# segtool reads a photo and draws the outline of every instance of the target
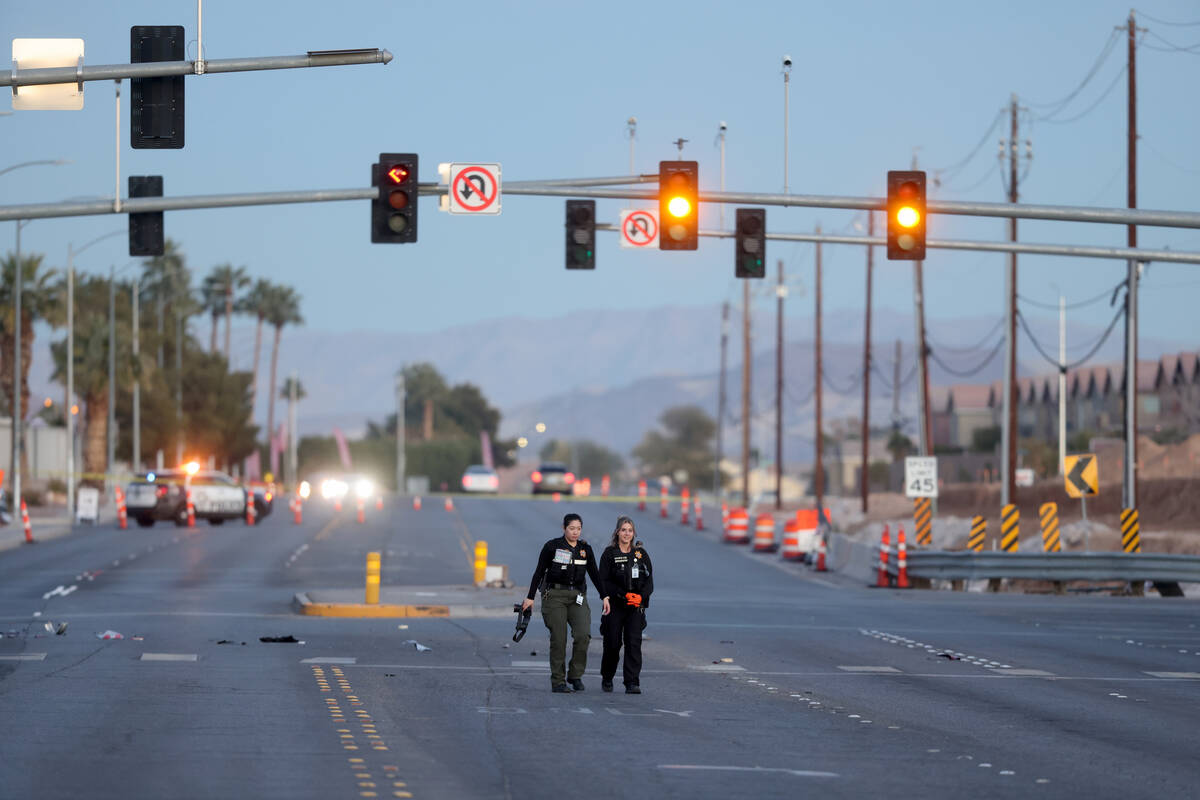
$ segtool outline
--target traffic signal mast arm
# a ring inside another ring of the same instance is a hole
[[[0,72],[0,86],[18,87],[62,83],[83,83],[88,81],[171,76],[196,74],[196,61],[163,61],[156,62],[106,65],[4,70]],[[204,60],[204,73],[220,73],[381,63],[386,65],[394,58],[389,51],[376,48],[346,50],[310,51],[303,55]]]

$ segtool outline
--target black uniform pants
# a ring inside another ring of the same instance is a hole
[[[601,667],[602,679],[611,681],[615,675],[617,664],[621,657],[621,649],[623,644],[625,649],[623,664],[623,679],[626,686],[639,684],[639,679],[642,660],[641,648],[643,621],[642,610],[617,601],[611,603],[611,612],[605,617],[603,636],[603,651]]]

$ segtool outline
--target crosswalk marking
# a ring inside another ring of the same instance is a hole
[[[899,673],[901,670],[888,666],[846,666],[840,665],[836,668],[847,672],[862,673]]]
[[[193,662],[197,661],[198,656],[194,654],[168,653],[152,653],[146,652],[141,655],[140,660],[145,661]]]
[[[1146,674],[1160,678],[1187,679],[1200,679],[1200,672],[1166,672],[1146,671]]]
[[[6,655],[0,655],[0,661],[41,661],[45,660],[47,653],[24,653],[26,654]]]

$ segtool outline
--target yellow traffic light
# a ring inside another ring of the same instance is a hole
[[[687,198],[681,196],[677,196],[670,199],[668,203],[668,209],[671,215],[675,217],[685,217],[691,212],[691,205]]]
[[[903,206],[896,213],[896,222],[901,226],[905,228],[911,228],[919,224],[921,217],[920,212],[916,209],[910,206]]]
[[[892,260],[921,260],[925,258],[926,242],[926,173],[914,170],[910,171],[889,171],[887,175],[888,192],[887,197],[887,259]]]

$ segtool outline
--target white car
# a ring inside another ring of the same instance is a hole
[[[464,473],[461,480],[462,490],[468,493],[497,493],[499,486],[499,478],[494,469],[483,465],[470,465]]]
[[[194,515],[198,519],[207,519],[211,525],[221,525],[227,520],[245,517],[246,491],[227,475],[217,471],[201,470],[192,475],[189,483],[186,470],[173,469],[146,473],[145,477],[129,484],[126,490],[126,511],[141,527],[150,527],[158,520],[172,520],[178,525],[187,525],[187,516],[185,487],[190,484]]]

